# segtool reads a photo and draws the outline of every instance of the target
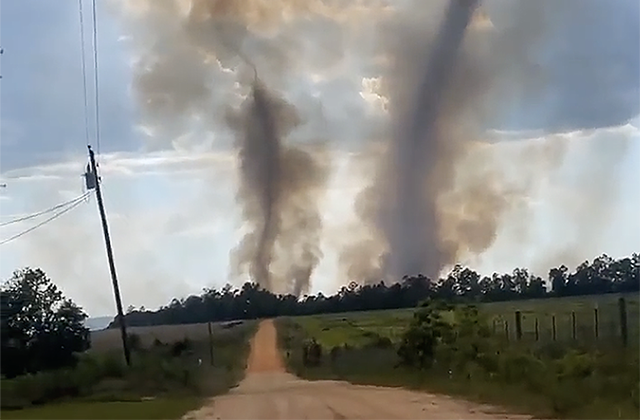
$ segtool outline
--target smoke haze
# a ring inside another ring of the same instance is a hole
[[[342,255],[343,272],[350,278],[363,282],[385,280],[398,281],[402,276],[421,273],[436,279],[444,269],[462,261],[471,262],[494,244],[501,226],[509,223],[511,246],[524,245],[531,239],[526,219],[531,216],[529,201],[544,180],[559,169],[564,160],[566,137],[554,136],[530,146],[521,156],[509,156],[518,166],[515,178],[510,176],[508,159],[499,157],[504,146],[486,147],[487,127],[500,120],[511,106],[523,98],[536,99],[536,91],[549,90],[549,76],[535,58],[569,20],[594,13],[582,3],[570,1],[500,2],[501,27],[498,31],[484,9],[478,9],[472,21],[468,15],[478,2],[452,2],[443,14],[443,1],[422,5],[423,15],[416,16],[418,2],[410,9],[413,14],[391,24],[389,29],[380,32],[392,65],[385,78],[382,95],[388,97],[391,132],[387,151],[380,158],[373,183],[356,198],[355,213],[368,229],[367,237],[345,246]],[[579,217],[579,229],[573,235],[592,243],[600,236],[617,199],[615,189],[600,190],[600,186],[615,183],[615,169],[605,174],[589,165],[580,176],[579,198],[575,201],[595,210]],[[606,145],[611,166],[622,159],[621,153],[628,143],[627,139]],[[567,262],[578,263],[581,254],[565,249],[560,253]],[[469,21],[471,34],[460,42]],[[581,212],[575,207],[571,212],[575,216]],[[519,218],[508,217],[515,212],[519,213]],[[549,268],[549,261],[539,265]]]
[[[351,149],[375,155],[376,164],[368,176],[371,180],[353,200],[358,226],[344,226],[354,234],[331,242],[338,245],[341,282],[391,280],[419,272],[435,278],[454,263],[472,261],[493,246],[505,226],[512,246],[524,246],[533,240],[527,219],[533,215],[531,200],[563,166],[569,134],[527,144],[514,153],[505,143],[492,144],[493,140],[509,137],[487,129],[512,125],[542,127],[548,122],[569,131],[585,128],[575,105],[551,101],[556,107],[552,116],[546,104],[514,117],[511,112],[523,104],[550,101],[543,93],[556,89],[559,78],[553,70],[552,46],[570,27],[580,28],[598,7],[595,1],[497,0],[483,2],[468,25],[467,9],[455,0],[447,14],[448,1],[342,1],[246,0],[154,1],[130,0],[124,10],[133,17],[132,37],[146,52],[135,65],[134,91],[141,105],[144,123],[153,133],[154,142],[171,141],[187,132],[213,132],[224,123],[234,136],[230,143],[238,154],[239,187],[236,200],[242,209],[244,237],[231,254],[232,277],[242,280],[246,275],[270,290],[299,294],[309,290],[310,277],[323,256],[320,244],[324,235],[319,205],[329,179],[329,168],[305,142],[322,139],[333,149]],[[383,111],[364,117],[352,106],[323,126],[321,113],[310,112],[322,98],[311,100],[309,94],[291,92],[292,84],[303,76],[316,79],[338,92],[355,77],[379,80],[372,94],[385,106]],[[574,186],[584,205],[601,205],[595,216],[578,215],[581,210],[566,208],[567,217],[577,222],[576,238],[598,237],[584,232],[605,219],[616,200],[615,191],[596,187],[615,183],[615,172],[593,166],[585,169]],[[250,72],[236,52],[241,50],[256,63],[262,83],[253,85]],[[611,152],[611,163],[622,159],[623,153]],[[636,102],[628,104],[632,116],[638,109]],[[583,61],[596,65],[597,59],[589,55]],[[537,261],[548,261],[541,249]],[[609,27],[614,20],[610,18],[600,26]],[[223,135],[214,140],[223,145]]]
[[[271,291],[298,295],[309,292],[309,281],[314,269],[322,257],[319,245],[322,225],[317,203],[324,190],[327,174],[312,154],[299,147],[288,146],[282,143],[286,137],[300,122],[295,108],[266,89],[257,79],[251,88],[251,94],[237,114],[228,116],[229,124],[237,133],[241,176],[238,199],[243,209],[243,218],[250,229],[232,255],[232,272],[237,276],[248,273],[253,281]]]

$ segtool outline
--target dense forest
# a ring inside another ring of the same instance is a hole
[[[390,285],[384,283],[361,285],[351,283],[332,296],[325,296],[321,293],[300,298],[290,295],[276,295],[261,289],[255,284],[247,282],[239,289],[233,289],[229,284],[221,290],[207,289],[199,296],[193,295],[185,299],[175,299],[168,305],[154,311],[130,309],[125,316],[127,325],[136,326],[176,324],[283,316],[414,307],[427,297],[443,298],[449,301],[467,301],[484,302],[611,293],[638,292],[640,283],[640,254],[635,253],[630,257],[616,260],[604,254],[591,262],[585,261],[572,272],[565,266],[550,269],[547,280],[531,274],[525,269],[516,269],[510,274],[494,274],[489,277],[481,277],[476,271],[457,265],[446,278],[434,281],[423,276],[404,277],[400,282]],[[116,328],[117,324],[114,319],[108,328]]]

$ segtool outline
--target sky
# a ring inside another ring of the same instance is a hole
[[[83,0],[89,108],[85,118],[78,0],[5,0],[0,5],[1,74],[0,85],[0,183],[0,223],[68,201],[84,193],[82,173],[87,162],[87,128],[100,165],[104,197],[124,306],[156,308],[178,298],[240,280],[230,276],[230,253],[243,236],[242,212],[235,199],[238,183],[237,160],[231,131],[222,123],[223,103],[238,101],[236,69],[214,61],[192,66],[187,56],[181,72],[163,78],[169,109],[193,106],[175,94],[184,86],[198,90],[209,116],[157,110],[144,101],[145,60],[161,57],[179,41],[178,18],[156,18],[144,0],[100,0],[97,6],[100,145],[96,142],[90,1]],[[486,147],[471,158],[499,168],[500,176],[529,185],[526,202],[509,210],[501,219],[490,247],[461,261],[487,274],[526,267],[543,276],[554,265],[572,266],[605,253],[618,258],[640,251],[640,5],[633,0],[541,0],[549,10],[530,59],[543,74],[541,85],[523,85],[520,97],[501,105],[499,114],[486,129]],[[256,56],[284,51],[281,60],[294,69],[280,75],[274,59],[263,59],[268,81],[299,109],[306,123],[295,135],[302,142],[321,136],[330,155],[331,176],[319,208],[324,222],[321,243],[323,257],[312,278],[311,292],[333,293],[348,281],[338,267],[345,240],[359,230],[353,208],[355,198],[372,176],[367,159],[376,140],[385,136],[383,100],[376,90],[376,22],[384,20],[389,7],[420,10],[421,1],[360,1],[350,13],[335,12],[300,22],[275,14],[271,16],[283,33],[267,39],[251,38]],[[87,202],[41,228],[0,246],[0,278],[9,279],[13,271],[26,266],[42,268],[63,291],[93,316],[112,315],[115,311],[96,198],[91,196]],[[510,4],[525,0],[492,0],[483,5],[497,28]],[[0,241],[31,227],[41,218],[0,227]],[[291,49],[270,50],[268,44],[294,39]],[[207,83],[200,91],[197,81],[206,74]],[[430,8],[415,15],[428,21]],[[539,158],[554,165],[531,164]],[[165,37],[174,30],[177,41]],[[504,30],[525,30],[515,25]],[[574,3],[581,8],[566,11]]]

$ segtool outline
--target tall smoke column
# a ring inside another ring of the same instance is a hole
[[[388,242],[389,249],[386,272],[397,279],[406,274],[415,274],[428,270],[427,275],[436,276],[441,263],[441,258],[437,240],[432,240],[439,232],[424,232],[421,226],[436,229],[436,205],[429,184],[425,192],[423,171],[433,171],[435,166],[425,168],[419,161],[428,155],[434,164],[433,157],[438,156],[437,122],[443,103],[443,96],[455,67],[457,56],[466,30],[478,4],[478,0],[452,0],[446,12],[443,25],[437,37],[422,80],[417,92],[416,102],[407,114],[408,119],[400,122],[395,154],[396,185],[390,214],[385,215],[388,219],[383,221],[383,229]]]
[[[253,120],[254,124],[247,124],[247,130],[244,146],[241,152],[241,168],[243,180],[253,186],[254,193],[257,195],[262,217],[261,225],[256,251],[251,266],[251,275],[258,284],[269,290],[272,288],[269,267],[273,254],[273,248],[279,226],[279,222],[276,207],[279,199],[277,187],[279,183],[281,150],[280,143],[273,114],[268,104],[267,93],[257,79],[252,86],[252,102],[249,115]]]
[[[241,183],[238,194],[238,200],[243,206],[243,217],[252,230],[245,236],[232,255],[232,263],[236,268],[236,276],[244,271],[244,266],[248,264],[250,277],[263,288],[276,292],[298,295],[309,290],[310,278],[321,257],[319,245],[321,222],[317,201],[324,188],[327,173],[310,153],[301,148],[283,144],[283,139],[301,122],[294,107],[268,90],[257,77],[251,87],[251,94],[244,104],[240,113],[228,118],[229,125],[236,131],[239,149]]]

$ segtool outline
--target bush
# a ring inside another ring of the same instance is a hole
[[[336,364],[335,363],[339,356],[342,350],[340,346],[334,346],[330,351],[330,356],[332,364]]]
[[[177,357],[192,350],[193,348],[193,344],[189,338],[185,337],[184,339],[176,342],[172,345],[171,350],[171,354],[173,357]]]
[[[322,347],[313,337],[311,340],[304,343],[303,346],[303,365],[306,367],[320,366],[322,359]]]
[[[402,365],[424,369],[430,367],[433,363],[435,357],[436,349],[439,343],[449,341],[452,331],[451,325],[443,320],[438,305],[431,302],[426,302],[421,308],[414,313],[413,318],[409,327],[402,336],[402,340],[397,352]]]
[[[196,380],[197,376],[191,369],[196,370],[182,359],[165,355],[161,352],[151,352],[137,359],[131,368],[127,368],[120,352],[101,354],[82,354],[75,368],[49,371],[24,375],[11,379],[2,379],[1,404],[3,409],[17,409],[46,403],[64,398],[95,395],[103,400],[108,399],[117,400],[137,393],[139,397],[149,393],[161,393],[173,389],[182,389],[197,390]],[[180,348],[189,347],[183,340]]]

